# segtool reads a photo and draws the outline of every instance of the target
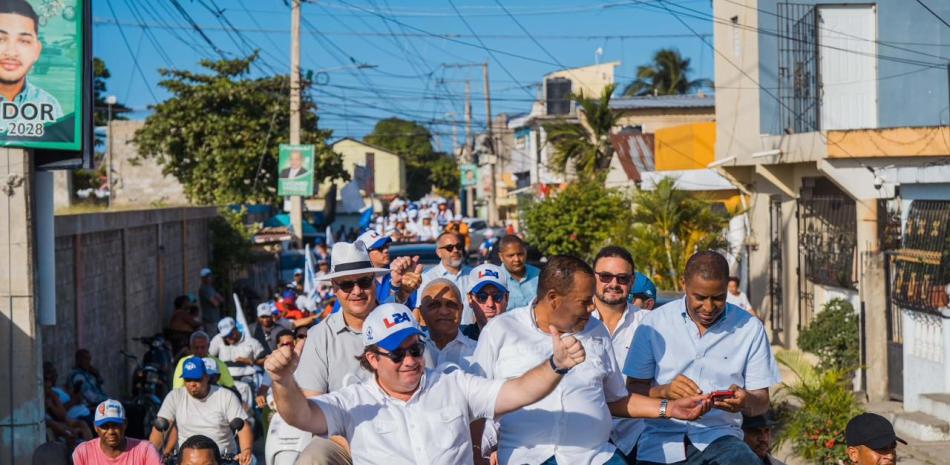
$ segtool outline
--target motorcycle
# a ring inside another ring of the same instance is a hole
[[[129,434],[135,437],[147,437],[147,436],[161,406],[162,400],[170,389],[171,353],[162,335],[156,335],[152,337],[132,338],[148,347],[141,364],[137,363],[137,357],[124,351],[119,351],[122,355],[137,364],[132,375],[131,399],[124,402],[126,409],[129,413]]]
[[[171,426],[168,420],[159,417],[154,420],[153,425],[155,429],[162,433],[162,444],[161,453],[162,451],[161,463],[165,465],[178,465],[180,462],[180,452],[176,446],[171,454],[165,454],[164,452],[167,439],[167,434]],[[236,418],[229,421],[228,425],[232,435],[243,429],[245,422],[241,418]],[[221,465],[238,465],[235,453],[231,452],[221,453],[222,460]],[[252,465],[256,464],[256,458],[252,458]]]

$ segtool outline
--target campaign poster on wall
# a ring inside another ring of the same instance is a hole
[[[313,169],[315,149],[314,145],[299,145],[281,144],[279,149],[278,172],[278,196],[313,196]]]

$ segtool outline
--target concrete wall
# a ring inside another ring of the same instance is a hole
[[[572,81],[572,93],[589,97],[597,98],[601,96],[603,90],[606,86],[614,83],[614,68],[620,65],[620,62],[610,62],[601,64],[563,70],[557,71],[546,75],[544,79],[564,78]]]
[[[132,143],[135,131],[144,125],[144,121],[112,121],[112,139],[114,182],[115,183],[113,205],[139,205],[144,206],[157,204],[166,205],[184,205],[188,203],[182,186],[174,176],[166,176],[162,174],[162,168],[154,158],[140,158],[137,147]]]
[[[42,327],[43,360],[53,361],[63,378],[71,370],[75,349],[84,348],[91,350],[94,365],[98,367],[106,382],[105,389],[112,396],[125,395],[132,366],[117,353],[122,349],[141,357],[145,347],[131,338],[152,335],[161,331],[171,314],[173,298],[181,294],[197,294],[200,269],[208,265],[210,258],[209,220],[217,215],[215,208],[174,208],[164,209],[56,216],[55,220],[57,279],[56,325]]]
[[[945,124],[947,120],[947,73],[944,60],[924,54],[945,56],[946,47],[950,45],[950,30],[921,6],[905,0],[878,0],[874,2],[863,0],[836,0],[832,1],[800,0],[804,4],[877,4],[877,33],[878,117],[879,127],[922,126]],[[780,134],[779,113],[780,103],[767,93],[777,96],[778,78],[778,19],[775,15],[777,0],[746,1],[762,10],[758,18],[762,32],[758,32],[758,46],[760,63],[759,82],[764,89],[759,91],[761,100],[761,133]],[[927,5],[943,18],[950,17],[950,3],[933,1]],[[934,69],[896,61],[910,60],[938,65]],[[717,78],[717,101],[724,101],[724,96]],[[716,16],[728,22],[731,15],[717,11]],[[731,51],[731,44],[723,43],[720,49],[717,36],[717,49]],[[939,44],[943,46],[896,45],[909,43]],[[900,79],[887,79],[900,74]],[[756,14],[755,10],[749,10],[750,15]]]

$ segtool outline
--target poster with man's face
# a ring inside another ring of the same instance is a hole
[[[0,146],[10,146],[62,150],[82,150],[82,137],[83,5],[81,0],[0,0]]]
[[[281,144],[279,149],[278,172],[278,196],[311,196],[313,192],[313,165],[315,149],[313,145],[297,145]]]

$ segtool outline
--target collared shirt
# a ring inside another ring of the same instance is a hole
[[[637,330],[622,373],[629,377],[639,379],[653,379],[656,385],[669,384],[677,375],[682,374],[695,381],[701,390],[706,393],[726,389],[735,384],[747,390],[765,389],[780,382],[780,376],[762,322],[740,308],[728,303],[721,317],[701,337],[697,326],[687,313],[685,297],[647,313]],[[715,440],[728,434],[742,439],[741,414],[714,409],[696,421],[668,420],[647,420],[638,449],[638,460],[665,463],[673,463],[685,460],[684,436],[688,438],[696,448],[702,451]]]
[[[469,284],[469,274],[473,268],[463,265],[458,273],[454,275],[448,272],[441,262],[439,264],[422,273],[422,281],[416,296],[415,301],[417,305],[421,302],[421,293],[425,288],[428,282],[438,278],[445,278],[454,282],[463,296],[464,306],[460,325],[471,324],[475,322],[473,311],[468,302],[464,297],[468,291]]]
[[[64,115],[61,105],[53,95],[46,91],[32,84],[27,80],[24,84],[23,88],[14,98],[12,102],[19,107],[27,103],[35,104],[39,110],[41,105],[50,105],[51,112],[50,115],[53,119],[40,120],[41,113],[37,113],[37,118],[33,120],[28,120],[22,117],[22,112],[18,112],[17,118],[9,119],[3,118],[0,127],[0,131],[6,132],[9,123],[18,122],[51,123],[63,117]],[[8,101],[4,97],[0,96],[0,102]]]
[[[361,465],[472,465],[472,444],[469,424],[474,420],[493,417],[497,396],[504,382],[470,375],[458,370],[447,373],[427,369],[420,382],[420,387],[408,401],[397,400],[385,394],[374,378],[310,400],[321,408],[327,421],[328,435],[342,435],[350,442],[353,463]]]
[[[427,351],[431,353],[436,366],[444,369],[443,365],[453,365],[467,372],[471,372],[471,367],[474,363],[473,357],[477,342],[464,335],[459,331],[455,339],[451,341],[443,348],[439,349],[435,342],[430,338],[426,338]]]
[[[613,349],[619,368],[625,363],[636,329],[647,312],[632,304],[628,305],[619,322],[610,335]],[[613,429],[611,433],[611,438],[615,445],[625,454],[629,454],[636,445],[646,423],[641,419],[615,418],[613,422]],[[596,309],[592,314],[593,318],[601,319],[600,313]]]
[[[609,442],[612,425],[612,418],[607,403],[621,399],[628,395],[611,343],[610,336],[602,323],[596,319],[590,319],[583,331],[574,335],[584,346],[586,353],[585,361],[568,372],[552,393],[535,403],[501,417],[500,422],[498,457],[500,463],[538,465],[554,456],[559,464],[602,464],[613,456],[616,447]],[[476,348],[474,372],[495,379],[508,379],[518,377],[549,359],[552,354],[551,336],[537,328],[532,306],[508,311],[492,319],[483,329]]]
[[[225,363],[235,362],[237,358],[246,358],[254,361],[265,356],[265,349],[257,340],[250,335],[244,334],[241,340],[235,344],[227,344],[224,340],[223,336],[219,333],[212,338],[209,345],[209,354],[214,357],[218,358]],[[231,375],[236,378],[253,375],[257,372],[254,365],[229,365],[228,368]]]
[[[520,280],[514,278],[505,268],[505,271],[508,275],[508,289],[509,293],[508,304],[508,308],[518,308],[531,305],[537,295],[538,280],[540,273],[540,269],[527,263],[525,270],[524,275]]]

